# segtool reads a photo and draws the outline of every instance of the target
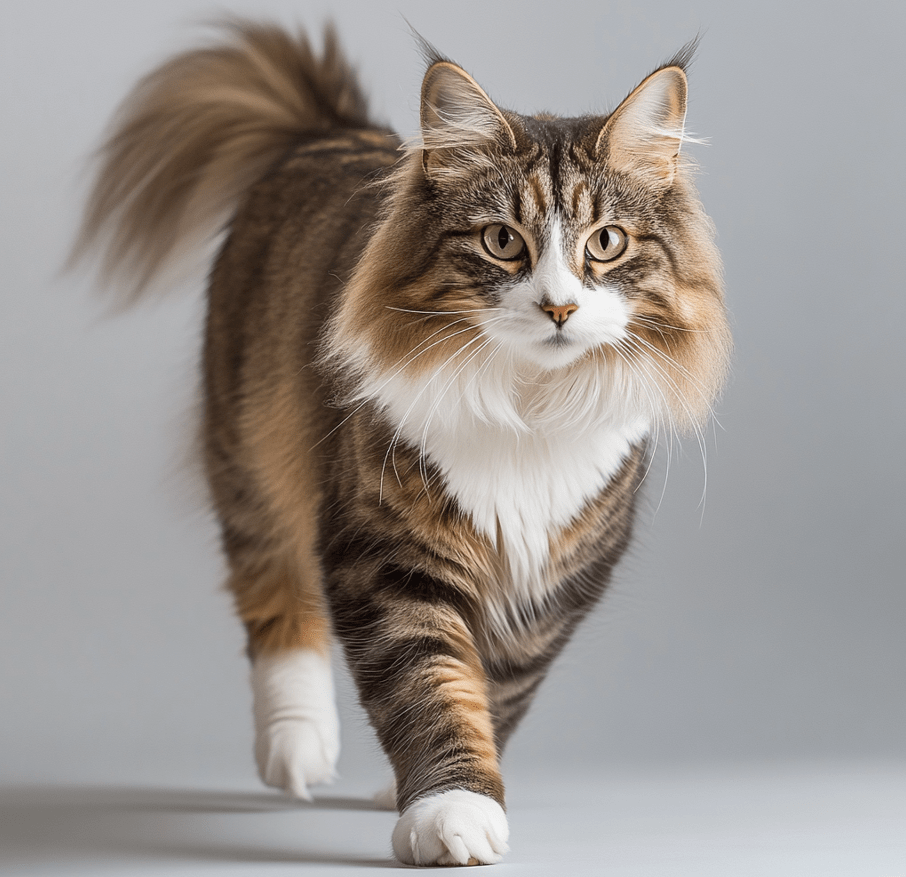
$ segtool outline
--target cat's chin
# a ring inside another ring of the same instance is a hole
[[[518,352],[520,358],[530,365],[545,371],[557,371],[568,368],[580,362],[588,356],[590,348],[581,342],[564,340],[557,338],[538,342],[521,347]]]

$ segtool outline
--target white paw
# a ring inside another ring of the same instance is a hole
[[[296,797],[310,800],[309,785],[330,782],[335,776],[335,768],[339,753],[339,723],[335,705],[329,659],[312,650],[296,650],[278,655],[264,655],[255,659],[252,670],[252,682],[256,731],[255,754],[260,777],[265,784],[279,788]]]
[[[334,735],[314,722],[305,720],[283,720],[271,724],[256,735],[256,759],[260,777],[265,784],[281,789],[294,797],[310,800],[309,786],[331,782],[335,777],[335,766],[340,749]]]
[[[508,851],[508,824],[504,811],[497,802],[486,796],[463,790],[452,790],[421,798],[408,807],[397,822],[392,838],[394,853],[402,863],[417,865],[449,865],[494,864]]]

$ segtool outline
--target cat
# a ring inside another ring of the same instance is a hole
[[[266,24],[233,21],[222,41],[175,57],[145,78],[126,101],[105,147],[75,253],[99,248],[126,301],[141,295],[182,252],[226,224],[227,235],[210,274],[203,364],[202,448],[237,612],[248,634],[258,769],[264,782],[300,797],[333,776],[340,744],[329,655],[338,640],[371,722],[394,770],[398,821],[392,836],[393,853],[404,863],[422,865],[494,863],[507,851],[508,826],[498,759],[553,660],[600,596],[629,540],[637,497],[659,432],[700,428],[724,380],[730,347],[718,254],[683,151],[689,47],[645,78],[611,114],[567,118],[519,115],[498,106],[467,72],[429,46],[421,92],[419,141],[407,143],[370,119],[360,86],[329,27],[320,56],[305,38]]]

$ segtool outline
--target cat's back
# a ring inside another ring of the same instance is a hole
[[[252,189],[230,224],[229,235],[212,272],[209,289],[208,344],[215,370],[224,356],[236,360],[237,346],[248,348],[258,342],[267,350],[296,345],[300,331],[305,338],[319,327],[356,264],[383,201],[382,178],[399,157],[397,138],[386,130],[370,129],[329,132],[302,142]]]
[[[236,497],[258,497],[250,505],[270,514],[283,506],[288,517],[303,516],[300,527],[312,533],[319,500],[323,457],[331,452],[329,437],[334,437],[341,412],[329,402],[335,390],[329,377],[316,367],[323,326],[334,310],[369,238],[386,196],[384,180],[399,156],[397,136],[380,128],[329,131],[303,140],[250,190],[230,225],[229,234],[210,276],[203,364],[205,461],[220,508],[236,508]]]
[[[323,323],[330,315],[367,242],[385,196],[384,178],[399,158],[399,139],[386,129],[334,130],[302,141],[250,191],[230,225],[229,234],[210,276],[205,354],[205,381],[220,418],[232,416],[236,403],[267,386],[281,383],[281,377],[297,382],[304,370],[312,373],[301,378],[321,397],[324,382],[312,369]]]

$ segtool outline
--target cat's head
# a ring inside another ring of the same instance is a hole
[[[638,410],[679,426],[696,425],[705,415],[724,378],[730,345],[722,299],[721,268],[710,221],[700,205],[683,150],[687,87],[683,54],[650,75],[607,117],[558,118],[550,115],[522,116],[499,108],[469,74],[448,60],[435,55],[424,78],[421,101],[421,136],[392,180],[388,208],[361,261],[331,331],[331,350],[358,379],[359,393],[386,407],[407,394],[448,395],[444,404],[471,403],[480,417],[492,419],[510,394],[525,395],[525,383],[593,394],[605,384],[630,397]]]

